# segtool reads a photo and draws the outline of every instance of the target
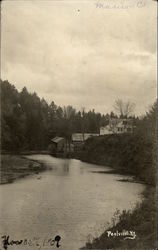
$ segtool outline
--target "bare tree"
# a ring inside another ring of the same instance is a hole
[[[69,106],[64,107],[66,106],[63,107],[64,118],[68,120],[69,120],[75,115],[76,111],[73,107],[69,105]]]
[[[117,99],[114,104],[115,111],[117,112],[119,116],[123,118],[123,117],[127,117],[126,118],[133,114],[133,112],[135,108],[135,104],[129,101],[125,102],[120,99]]]
[[[81,110],[82,124],[81,122],[82,132],[83,139],[84,139],[85,125],[85,107],[82,107]]]
[[[81,116],[84,117],[85,113],[85,107],[81,107]]]

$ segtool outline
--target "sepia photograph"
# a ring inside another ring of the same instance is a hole
[[[157,88],[157,1],[153,0],[4,0],[1,2],[0,77],[0,250],[51,250],[55,249],[66,250],[158,250],[157,222],[158,217],[157,194],[158,131],[157,122],[158,109]]]

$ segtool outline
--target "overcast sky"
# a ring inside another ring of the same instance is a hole
[[[1,76],[3,80],[7,80],[14,85],[20,91],[25,85],[30,92],[35,91],[40,97],[44,97],[49,103],[53,101],[58,105],[72,105],[78,109],[85,107],[87,111],[93,108],[103,114],[112,110],[114,101],[118,98],[135,102],[136,106],[135,113],[140,115],[156,100],[156,1],[148,0],[141,0],[145,3],[140,7],[137,0],[118,0],[114,2],[121,8],[117,10],[113,0],[95,1],[50,1],[37,1],[39,0],[30,1],[15,0],[2,2],[1,45],[1,50],[2,54],[1,63]],[[122,9],[121,2],[126,3],[129,9]],[[98,7],[97,3],[102,3],[102,6]],[[130,6],[131,2],[135,4]]]

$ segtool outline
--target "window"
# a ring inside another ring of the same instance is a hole
[[[127,121],[123,121],[123,125],[127,125]]]

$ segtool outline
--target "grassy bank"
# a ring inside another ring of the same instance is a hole
[[[10,155],[4,154],[6,155],[1,155],[1,159],[0,178],[0,184],[10,183],[19,178],[21,178],[31,174],[37,174],[42,171],[45,170],[45,166],[39,163],[28,159],[18,155]]]
[[[157,249],[156,243],[157,223],[156,188],[156,148],[153,139],[135,134],[130,135],[112,135],[90,138],[85,144],[83,150],[79,153],[79,158],[84,161],[112,167],[116,173],[126,174],[134,176],[135,180],[146,183],[146,188],[143,194],[144,199],[141,204],[138,204],[133,211],[127,211],[119,212],[114,215],[111,225],[100,237],[96,238],[91,242],[87,242],[86,246],[81,249],[121,249],[146,250]],[[107,230],[112,232],[112,233],[125,231],[133,231],[137,234],[135,239],[128,239],[124,240],[124,236],[108,236]]]
[[[115,214],[112,220],[111,226],[99,237],[94,239],[90,242],[87,242],[86,246],[81,249],[85,249],[83,250],[90,249],[98,249],[96,250],[102,249],[106,250],[113,249],[128,250],[126,249],[141,250],[148,250],[157,249],[157,242],[156,244],[157,237],[156,233],[157,231],[156,218],[157,208],[156,206],[155,191],[153,187],[149,187],[151,188],[145,190],[144,195],[144,199],[142,203],[137,205],[133,211],[127,211],[125,210],[121,213]],[[116,236],[114,237],[108,236],[108,231],[111,231],[112,233],[119,232],[128,231],[133,231],[136,235],[136,239],[126,239],[125,241],[125,236]]]
[[[154,155],[154,145],[153,140],[144,137],[137,134],[122,134],[118,135],[114,134],[110,135],[95,137],[93,137],[87,140],[82,150],[79,154],[79,158],[84,161],[101,165],[110,166],[117,172],[123,174],[133,175],[138,181],[143,181],[148,184],[154,185],[156,180],[156,165],[155,168],[153,163]]]

